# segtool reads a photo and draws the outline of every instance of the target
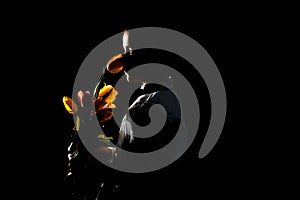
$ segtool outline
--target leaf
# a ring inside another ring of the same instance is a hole
[[[113,140],[113,137],[108,137],[101,133],[101,134],[98,135],[99,140],[100,139],[107,140]]]
[[[80,118],[78,115],[76,117],[75,128],[77,132],[80,128]]]
[[[103,142],[106,144],[109,144],[110,141],[113,140],[113,137],[107,137],[102,133],[98,135],[98,138]]]

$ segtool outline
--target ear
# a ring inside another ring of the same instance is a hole
[[[70,98],[66,96],[64,96],[62,100],[63,100],[63,104],[64,104],[66,110],[71,114],[73,114],[77,112],[78,108],[75,102]]]

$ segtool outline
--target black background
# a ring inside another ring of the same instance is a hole
[[[76,74],[81,64],[90,51],[105,39],[124,30],[134,28],[150,26],[170,28],[182,32],[199,42],[210,55],[216,64],[223,78],[226,90],[228,104],[226,121],[220,138],[213,150],[203,160],[197,157],[198,149],[193,149],[190,157],[184,164],[171,166],[155,173],[137,176],[132,174],[127,186],[132,185],[132,193],[125,193],[124,198],[144,198],[144,196],[167,198],[174,195],[186,198],[200,198],[207,195],[211,198],[220,195],[224,198],[230,197],[234,198],[253,197],[272,194],[274,190],[281,192],[281,179],[286,177],[280,173],[275,173],[274,169],[281,160],[274,159],[277,152],[272,147],[276,145],[267,143],[265,138],[271,135],[264,126],[266,122],[263,118],[265,111],[256,107],[266,103],[259,88],[267,86],[261,85],[262,73],[261,68],[257,67],[258,60],[263,56],[257,38],[265,37],[266,33],[262,31],[265,27],[259,20],[248,17],[249,11],[245,14],[242,10],[231,15],[223,14],[216,15],[212,12],[206,15],[200,15],[193,11],[188,15],[170,10],[167,14],[162,11],[153,15],[153,11],[142,12],[140,7],[140,12],[132,11],[114,11],[109,15],[101,13],[101,9],[97,12],[84,14],[79,11],[66,15],[64,8],[60,11],[40,11],[26,18],[18,17],[15,23],[11,23],[6,32],[10,42],[7,44],[9,55],[6,63],[19,65],[16,71],[12,68],[17,85],[11,93],[14,98],[19,93],[25,100],[16,100],[22,111],[20,119],[16,126],[20,126],[22,131],[16,131],[19,139],[17,143],[22,149],[16,148],[15,156],[8,156],[9,161],[18,161],[13,166],[15,178],[9,180],[13,186],[12,197],[18,193],[22,196],[29,194],[31,198],[44,199],[62,199],[64,191],[63,180],[65,161],[65,134],[72,124],[72,118],[65,110],[62,103],[62,96],[72,96],[72,89]],[[154,176],[161,183],[154,183]]]

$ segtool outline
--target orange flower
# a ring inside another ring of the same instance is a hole
[[[71,114],[76,114],[76,125],[78,131],[80,123],[82,117],[89,116],[95,114],[91,106],[95,106],[96,112],[97,117],[100,123],[102,123],[111,119],[113,115],[112,111],[109,109],[117,107],[113,103],[115,100],[118,93],[111,85],[106,85],[104,82],[104,87],[101,88],[97,97],[95,100],[93,100],[89,91],[84,92],[80,90],[77,94],[78,100],[77,98],[79,107],[77,105],[72,99],[66,96],[63,97],[63,103],[65,107],[66,110]]]
[[[104,82],[104,85],[100,90],[94,102],[96,111],[96,114],[98,118],[100,123],[102,123],[111,119],[113,115],[112,111],[108,109],[112,108],[116,108],[115,104],[112,103],[116,100],[116,95],[118,94],[117,90],[115,90],[113,86],[109,85],[106,85]]]
[[[82,92],[84,91],[79,90],[77,94],[78,100],[79,103],[81,107],[85,109],[87,111],[88,111],[92,110],[93,102],[92,97],[89,91]]]
[[[98,111],[96,115],[97,115],[99,122],[102,123],[107,121],[111,119],[113,115],[112,111],[111,111],[107,109],[103,109],[99,111]]]
[[[73,114],[77,112],[78,108],[75,102],[70,98],[66,96],[64,96],[62,100],[63,100],[63,104],[64,104],[66,110],[71,114]]]
[[[111,73],[116,74],[114,73],[118,73],[123,70],[124,66],[124,62],[123,55],[121,54],[119,54],[115,56],[110,59],[107,63],[106,69]]]
[[[118,93],[117,90],[114,89],[113,86],[109,85],[106,85],[104,82],[104,86],[100,89],[97,99],[95,100],[95,104],[96,112],[97,112],[103,109],[112,108],[116,108],[115,104],[112,103],[115,101],[115,100]]]

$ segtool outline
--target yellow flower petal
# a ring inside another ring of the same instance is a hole
[[[98,98],[102,98],[107,104],[110,104],[115,101],[116,97],[117,93],[118,94],[117,90],[115,90],[113,86],[109,85],[107,85],[104,83],[105,85],[100,89],[99,93]]]
[[[105,101],[109,104],[110,104],[115,101],[116,97],[118,93],[117,90],[116,91],[113,87],[112,90],[107,98],[105,98]]]
[[[63,100],[63,104],[64,104],[66,110],[71,114],[72,114],[76,113],[78,109],[77,106],[74,101],[70,98],[66,96],[64,96],[62,100]]]
[[[104,82],[105,85],[101,88],[99,92],[98,97],[102,97],[110,92],[113,88],[111,85],[106,85]]]
[[[116,108],[116,105],[114,104],[110,104],[109,103],[108,108]]]

